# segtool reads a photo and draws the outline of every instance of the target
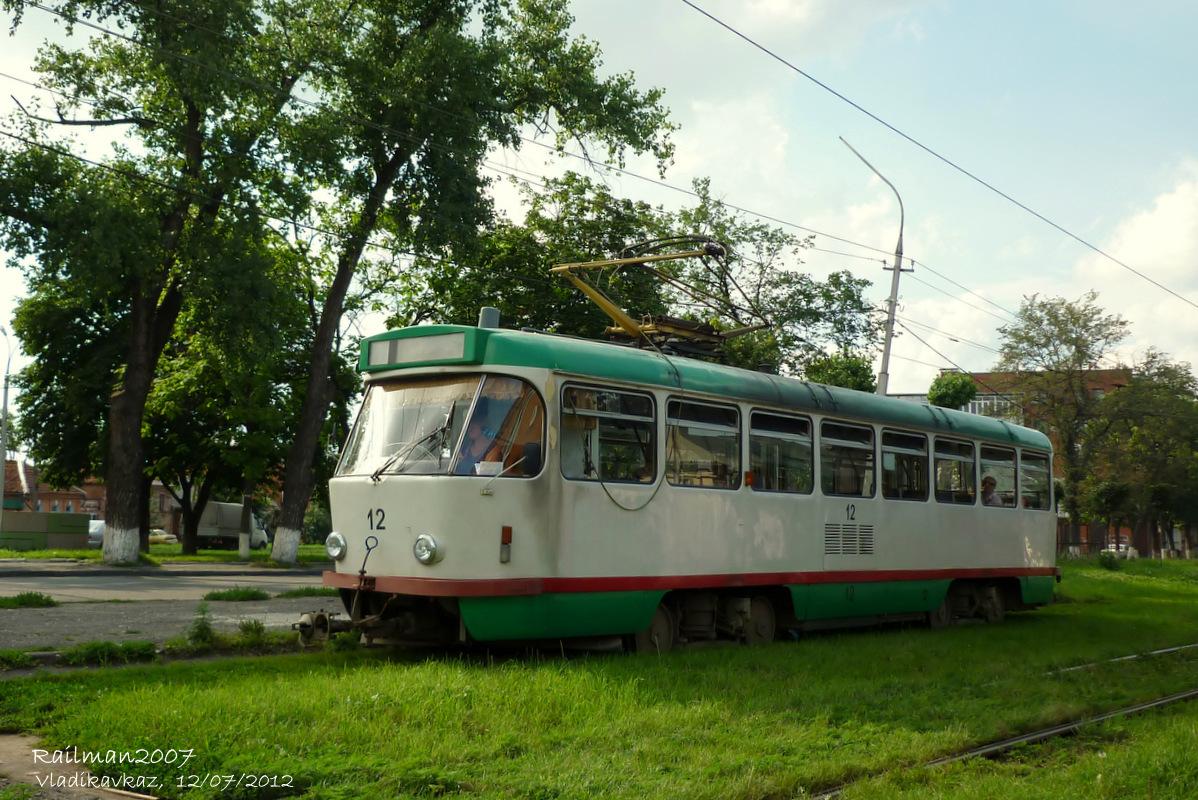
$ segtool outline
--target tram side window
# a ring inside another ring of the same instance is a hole
[[[1023,508],[1046,510],[1051,509],[1051,477],[1049,457],[1043,454],[1023,452],[1021,456],[1021,492]]]
[[[563,476],[569,479],[651,483],[656,475],[656,447],[653,397],[647,395],[592,387],[570,386],[564,389],[561,414],[562,418],[561,467]]]
[[[935,493],[937,501],[943,503],[974,504],[976,495],[974,447],[972,443],[936,438],[934,448]]]
[[[874,433],[872,428],[824,421],[820,429],[820,455],[821,489],[825,495],[872,497],[874,493],[875,472]]]
[[[736,489],[740,484],[740,454],[739,417],[737,409],[676,400],[671,400],[668,405],[667,420],[666,477],[672,485]]]
[[[996,482],[995,490],[996,498],[990,501],[987,500],[985,491],[983,491],[983,504],[1014,508],[1016,504],[1017,486],[1017,477],[1015,451],[1011,449],[982,445],[980,449],[982,479],[984,488],[988,478],[993,478]]]
[[[884,430],[882,434],[882,491],[885,498],[923,501],[928,499],[928,455],[927,440],[925,436]]]
[[[813,486],[813,449],[811,423],[805,419],[755,412],[751,415],[750,436],[750,469],[753,474],[752,490],[761,491],[811,493]]]

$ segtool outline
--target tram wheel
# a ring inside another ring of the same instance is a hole
[[[980,603],[982,615],[987,623],[1001,623],[1005,617],[1005,610],[1001,594],[997,587],[990,586],[983,589],[980,594]]]
[[[676,636],[677,625],[673,613],[663,604],[659,604],[648,628],[636,634],[633,638],[634,647],[637,652],[652,652],[663,653],[672,649]]]
[[[757,645],[774,641],[776,632],[776,617],[774,609],[769,599],[763,596],[757,596],[751,600],[748,620],[744,632],[744,642],[748,645]]]
[[[947,595],[946,598],[938,608],[928,612],[928,623],[931,628],[941,628],[946,627],[951,624],[953,617],[950,599]]]

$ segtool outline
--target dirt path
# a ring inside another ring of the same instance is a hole
[[[153,797],[129,792],[113,792],[101,789],[79,788],[95,780],[86,769],[77,764],[47,763],[53,760],[51,755],[42,748],[36,736],[0,735],[0,777],[0,796],[9,789],[15,797],[26,797],[18,785],[25,784],[35,787],[35,793],[30,796],[30,800],[110,800],[114,798]]]

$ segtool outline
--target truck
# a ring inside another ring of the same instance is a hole
[[[229,548],[236,549],[239,545],[239,538],[241,527],[242,505],[238,503],[208,502],[205,506],[199,524],[197,534],[199,548]],[[270,542],[267,532],[256,515],[251,515],[251,532],[250,545],[252,549],[265,548]]]

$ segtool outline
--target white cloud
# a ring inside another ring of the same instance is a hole
[[[1175,358],[1198,365],[1198,309],[1190,304],[1198,300],[1198,161],[1188,159],[1181,164],[1174,186],[1156,197],[1149,207],[1135,212],[1115,227],[1115,233],[1099,245],[1109,255],[1186,299],[1180,299],[1101,255],[1093,253],[1079,260],[1075,272],[1075,294],[1091,287],[1100,293],[1098,303],[1110,313],[1117,313],[1131,323],[1131,336],[1119,355],[1129,361],[1149,347],[1165,351]]]

